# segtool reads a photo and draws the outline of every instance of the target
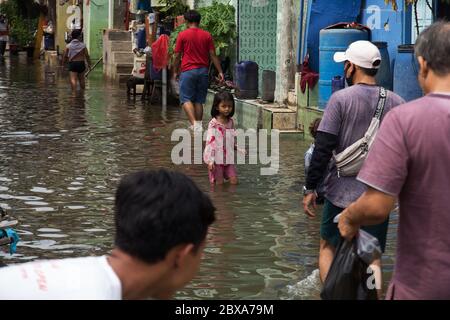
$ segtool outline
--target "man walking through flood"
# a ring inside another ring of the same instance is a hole
[[[196,10],[190,10],[184,14],[188,29],[181,32],[177,37],[175,50],[174,77],[178,77],[178,71],[181,59],[181,73],[179,77],[180,85],[180,102],[188,117],[191,124],[191,129],[196,131],[202,129],[203,105],[206,100],[209,78],[208,71],[211,60],[218,72],[220,82],[224,82],[224,76],[219,59],[216,54],[213,40],[210,33],[200,28],[201,15]]]
[[[8,23],[7,23],[5,15],[1,14],[0,15],[0,56],[4,56],[5,51],[8,40],[9,30]]]
[[[63,55],[63,60],[62,62],[63,66],[66,61],[70,62],[69,63],[70,80],[72,91],[76,91],[77,87],[77,82],[79,82],[81,90],[85,90],[85,81],[86,61],[90,70],[91,66],[91,61],[89,55],[88,50],[85,44],[81,41],[80,41],[82,33],[80,29],[77,29],[72,32],[71,36],[72,40],[68,45]]]
[[[375,77],[381,63],[381,55],[377,47],[368,41],[358,41],[351,44],[345,52],[337,52],[334,57],[335,62],[344,62],[344,72],[349,87],[338,91],[331,96],[326,108],[316,136],[314,150],[304,189],[303,205],[304,211],[309,217],[315,218],[315,203],[317,196],[317,188],[330,162],[333,152],[339,153],[364,136],[373,118],[381,97],[380,88],[376,83]],[[333,259],[335,250],[340,240],[339,230],[333,220],[342,211],[362,194],[367,189],[364,184],[356,180],[356,176],[340,176],[333,161],[329,168],[329,172],[325,180],[325,200],[320,231],[321,238],[320,242],[319,267],[321,282],[325,280]],[[388,223],[386,219],[375,226],[365,230],[377,237],[384,253]],[[381,116],[381,121],[386,113],[394,107],[404,102],[402,98],[390,91],[386,91],[384,111]],[[381,261],[376,260],[374,264],[380,267]],[[377,280],[377,286],[381,287],[381,279]]]
[[[368,190],[345,210],[339,220],[339,228],[342,236],[350,240],[355,236],[361,226],[372,225],[382,222],[387,218],[398,196],[400,210],[399,214],[397,251],[395,261],[394,273],[387,294],[386,299],[450,299],[450,213],[448,196],[450,191],[450,22],[439,22],[432,25],[420,34],[415,46],[415,51],[420,67],[418,80],[426,96],[403,105],[391,111],[382,124],[372,148],[357,179],[368,186]]]

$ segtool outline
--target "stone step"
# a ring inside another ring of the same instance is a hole
[[[284,135],[285,134],[304,134],[304,131],[300,130],[279,130],[279,133]]]
[[[264,107],[265,110],[271,112],[272,116],[272,129],[285,130],[291,131],[292,130],[296,130],[297,120],[297,112],[294,111],[288,108],[280,107]]]
[[[119,52],[117,51],[126,52],[132,52],[132,42],[130,41],[111,41],[110,44],[111,52]]]
[[[111,64],[127,64],[131,63],[132,64],[134,63],[134,59],[133,54],[130,50],[130,52],[124,52],[119,51],[115,52],[112,52],[112,59],[108,62]]]
[[[131,33],[127,31],[117,30],[108,30],[108,40],[113,41],[131,41]]]
[[[134,66],[133,64],[117,64],[116,66],[115,64],[116,72],[117,73],[126,73],[131,74],[132,71]]]
[[[117,73],[116,76],[115,80],[119,82],[120,83],[126,83],[127,81],[131,76],[131,74],[129,73]]]
[[[294,107],[294,109],[297,105],[297,95],[295,91],[296,90],[290,90],[288,93],[288,107]]]
[[[295,130],[296,128],[296,124],[297,116],[295,112],[286,112],[284,113],[274,112],[272,116],[272,129],[285,130]]]

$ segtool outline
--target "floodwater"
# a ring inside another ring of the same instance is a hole
[[[304,215],[299,202],[304,179],[303,156],[309,143],[289,134],[280,138],[280,167],[277,176],[260,176],[261,165],[238,165],[240,185],[210,189],[206,167],[202,165],[174,165],[171,160],[171,151],[176,142],[170,142],[171,132],[177,128],[186,128],[188,123],[180,108],[174,105],[164,109],[159,105],[127,100],[124,87],[105,83],[99,70],[93,71],[84,94],[72,95],[66,74],[59,68],[49,69],[38,63],[32,64],[23,56],[0,61],[0,205],[8,209],[20,222],[17,229],[22,240],[15,255],[0,252],[0,259],[9,264],[39,259],[75,257],[107,254],[112,247],[113,235],[113,199],[118,182],[123,175],[137,170],[164,167],[186,173],[210,195],[217,209],[217,222],[212,226],[199,275],[175,297],[180,299],[318,299],[320,290],[317,267],[319,232],[319,219],[311,220]],[[397,218],[393,216],[390,227],[387,252],[383,258],[385,282],[391,277]]]

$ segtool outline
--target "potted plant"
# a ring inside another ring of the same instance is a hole
[[[183,0],[162,0],[159,2],[165,6],[158,10],[159,14],[159,18],[161,23],[166,31],[172,32],[177,25],[176,21],[177,17],[184,14],[189,8]]]
[[[0,3],[0,12],[6,15],[10,26],[10,53],[14,55],[22,48],[26,50],[28,55],[33,55],[34,47],[34,32],[38,24],[39,8],[40,8],[38,4],[32,0],[24,0],[20,2],[15,0],[7,0]]]

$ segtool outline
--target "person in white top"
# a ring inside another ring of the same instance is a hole
[[[209,197],[200,190],[191,179],[181,173],[160,170],[158,171],[143,171],[128,175],[122,179],[116,193],[115,204],[115,246],[109,255],[98,257],[89,257],[39,261],[14,265],[0,269],[0,300],[11,299],[30,299],[35,300],[58,299],[108,300],[153,298],[158,299],[169,299],[195,276],[199,268],[209,226],[215,219],[215,209]]]
[[[6,20],[6,17],[2,14],[0,14],[0,56],[4,56],[5,51],[7,42],[8,42],[9,29],[8,24]]]

